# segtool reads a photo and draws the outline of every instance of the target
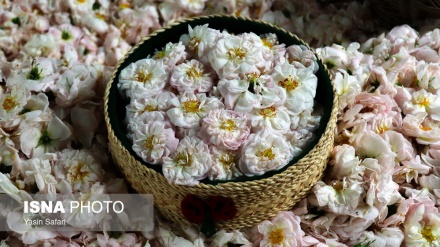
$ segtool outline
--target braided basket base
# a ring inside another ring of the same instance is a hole
[[[273,25],[245,18],[229,16],[206,16],[178,22],[169,27],[157,31],[144,39],[139,43],[121,60],[106,89],[105,98],[105,119],[108,130],[109,146],[114,160],[132,187],[140,193],[153,194],[157,210],[164,216],[174,222],[190,224],[182,215],[180,205],[185,195],[192,194],[204,199],[210,196],[220,196],[232,198],[238,210],[234,219],[217,223],[218,228],[229,230],[255,226],[262,221],[273,218],[281,211],[289,210],[299,201],[305,197],[316,181],[320,179],[326,167],[329,155],[333,147],[334,132],[336,128],[337,108],[338,104],[333,84],[328,85],[333,95],[320,96],[330,98],[328,108],[328,122],[317,144],[302,158],[296,163],[274,175],[262,179],[239,182],[230,182],[220,183],[216,185],[201,183],[193,187],[174,185],[169,184],[161,172],[142,162],[134,154],[126,140],[122,142],[124,135],[118,134],[114,128],[120,128],[120,124],[111,107],[123,107],[120,102],[111,102],[111,89],[117,76],[118,68],[126,66],[124,61],[141,45],[152,37],[171,29],[175,26],[193,20],[208,23],[212,19],[224,18],[229,21],[242,21],[244,25],[264,25],[283,34],[297,38],[301,44],[307,45],[295,36]],[[320,67],[328,78],[330,77],[320,61]],[[327,83],[331,83],[329,79]]]

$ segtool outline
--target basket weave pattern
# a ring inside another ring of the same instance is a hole
[[[210,196],[222,196],[232,198],[238,210],[234,219],[216,223],[219,228],[229,230],[255,226],[263,220],[274,218],[279,212],[291,209],[295,204],[305,197],[315,182],[321,178],[326,166],[334,141],[334,131],[336,127],[337,109],[338,103],[333,83],[333,104],[329,121],[324,132],[316,146],[307,154],[295,164],[291,166],[284,171],[273,176],[264,179],[242,182],[229,182],[213,185],[201,183],[193,187],[169,184],[162,174],[151,169],[133,157],[116,136],[111,126],[108,111],[108,103],[111,85],[116,75],[116,71],[124,60],[140,45],[152,37],[180,23],[179,21],[168,27],[158,30],[142,40],[125,55],[116,68],[105,92],[104,114],[108,131],[109,147],[113,158],[120,169],[134,189],[140,193],[147,194],[153,194],[156,207],[164,217],[172,221],[187,224],[192,224],[185,219],[181,212],[180,205],[185,195],[192,194],[204,199]],[[246,19],[241,17],[229,16],[225,18]],[[213,16],[192,18],[195,19],[203,18],[207,20]],[[276,29],[280,29],[272,25]],[[251,20],[257,22],[261,21]]]

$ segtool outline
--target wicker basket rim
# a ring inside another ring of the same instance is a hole
[[[104,115],[107,129],[109,134],[117,140],[117,146],[123,148],[125,152],[130,153],[116,136],[110,122],[110,117],[108,113],[108,107],[110,91],[118,70],[124,61],[141,45],[152,37],[171,29],[173,27],[192,20],[216,18],[230,18],[255,22],[267,25],[296,39],[302,43],[315,54],[318,60],[323,65],[326,75],[329,79],[333,93],[333,99],[329,122],[327,122],[325,129],[320,138],[313,148],[299,160],[295,163],[298,163],[305,159],[315,150],[317,146],[321,145],[323,141],[323,137],[334,131],[329,124],[332,119],[335,119],[338,111],[338,99],[335,86],[328,71],[328,68],[316,54],[315,50],[309,46],[306,42],[301,39],[294,34],[275,25],[260,20],[244,17],[240,17],[229,15],[218,15],[198,16],[200,17],[186,18],[169,24],[165,27],[159,29],[144,37],[134,46],[124,56],[118,63],[114,70],[110,79],[106,86],[104,97]],[[225,189],[233,187],[247,189],[264,184],[270,183],[274,180],[279,180],[296,170],[296,166],[292,164],[285,170],[268,177],[265,177],[260,179],[247,181],[229,181],[217,184],[206,184],[202,182],[194,186],[205,189]],[[149,167],[145,167],[151,171],[149,172],[157,173],[162,176],[164,175]],[[142,162],[136,161],[143,165],[146,166]],[[183,185],[172,185],[175,186],[185,186]]]

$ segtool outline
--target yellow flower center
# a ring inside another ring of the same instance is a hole
[[[248,82],[256,82],[256,81],[260,76],[260,74],[256,72],[252,73],[250,73],[246,74],[246,79],[247,77]]]
[[[71,167],[71,168],[69,171],[69,176],[71,181],[81,181],[89,175],[89,171],[84,163],[80,162],[75,166]]]
[[[233,167],[235,164],[234,160],[234,156],[229,154],[225,154],[221,156],[219,160],[222,164],[225,169],[225,170],[230,171],[231,167]]]
[[[432,242],[437,240],[437,237],[433,234],[432,229],[430,226],[427,226],[422,229],[421,233],[424,239],[425,238],[429,243],[433,243]]]
[[[418,78],[417,79],[417,75],[414,75],[413,78],[413,86],[416,87],[417,87],[420,82]]]
[[[186,167],[191,166],[192,160],[190,154],[183,153],[181,152],[182,153],[177,153],[174,158],[174,160],[177,165]]]
[[[190,100],[182,103],[183,107],[183,110],[188,113],[195,113],[199,112],[199,107],[201,103],[200,101],[196,100]]]
[[[429,126],[419,125],[419,128],[424,131],[428,131],[433,129]]]
[[[153,58],[154,60],[158,60],[164,58],[165,56],[165,52],[163,51],[159,51],[157,52],[156,52]]]
[[[200,42],[200,39],[196,37],[192,37],[189,41],[189,46],[191,47],[189,47],[191,52],[195,52],[198,51],[198,46]]]
[[[241,48],[232,48],[228,50],[227,54],[231,61],[232,60],[239,60],[243,59],[246,55],[246,51],[245,49],[240,47]]]
[[[79,3],[82,4],[86,3],[87,0],[75,0]]]
[[[272,48],[273,46],[273,44],[265,38],[263,38],[262,41],[263,45],[269,48]]]
[[[339,181],[337,181],[332,184],[333,190],[334,188],[336,192],[342,192],[344,188],[343,183]]]
[[[227,120],[222,122],[220,126],[220,129],[231,131],[235,130],[237,127],[235,123],[232,119],[227,119]]]
[[[281,245],[283,243],[285,236],[284,237],[283,229],[279,228],[272,230],[269,234],[269,238],[268,236],[269,242],[273,245]]]
[[[145,84],[149,81],[150,81],[152,77],[152,73],[148,71],[145,71],[145,69],[138,69],[134,77],[135,80],[144,84]]]
[[[272,107],[265,108],[260,110],[259,113],[259,114],[265,118],[271,118],[275,117],[276,113],[276,111],[275,107],[272,106]]]
[[[19,104],[15,101],[14,97],[10,96],[6,97],[6,98],[2,104],[3,110],[4,108],[6,112],[8,112],[17,106]]]
[[[385,125],[380,125],[379,127],[378,125],[377,132],[379,134],[381,134],[390,129],[389,128],[389,127]]]
[[[294,61],[298,62],[302,61],[301,60],[295,57],[290,57],[289,56],[288,61],[290,64],[294,62]]]
[[[186,75],[191,78],[197,78],[201,77],[203,73],[202,73],[203,71],[199,68],[195,66],[192,66],[186,71]]]
[[[287,91],[292,91],[297,88],[299,84],[298,80],[297,80],[293,78],[290,75],[282,81],[280,81],[279,80],[278,85],[282,87]]]
[[[105,20],[106,20],[106,16],[103,14],[99,13],[95,13],[95,15],[98,19]]]
[[[425,97],[421,98],[423,99],[416,99],[415,102],[417,105],[424,107],[428,107],[430,103],[430,100]]]
[[[259,156],[264,158],[268,160],[272,160],[275,158],[275,154],[272,151],[272,147],[269,148],[265,150],[261,151],[260,150]]]
[[[156,141],[156,139],[154,135],[149,136],[145,141],[144,146],[144,147],[149,150],[152,150],[154,147],[154,145]]]
[[[153,105],[146,105],[143,109],[142,113],[145,112],[150,112],[157,111],[158,109],[158,107]]]
[[[119,6],[120,10],[121,9],[131,8],[131,4],[129,3],[120,3]]]

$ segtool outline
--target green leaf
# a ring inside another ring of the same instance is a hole
[[[354,245],[353,247],[368,247],[374,242],[376,241],[374,240],[369,240],[366,238],[361,242],[359,243]]]
[[[27,79],[32,80],[38,80],[42,79],[42,74],[41,76],[42,71],[43,70],[38,67],[39,64],[35,64],[36,60],[34,59],[32,62],[31,69],[27,75]]]

